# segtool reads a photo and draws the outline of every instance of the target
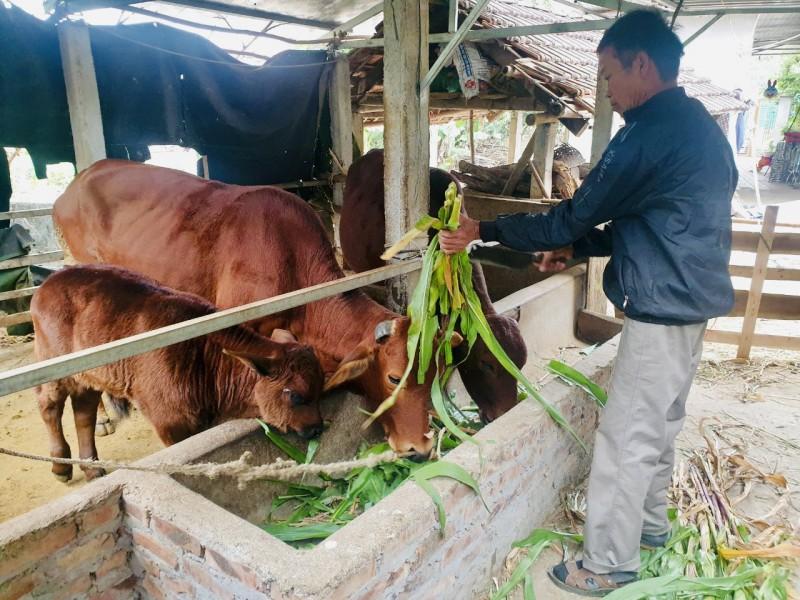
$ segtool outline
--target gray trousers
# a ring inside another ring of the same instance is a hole
[[[583,567],[600,574],[618,571],[637,571],[640,565],[639,549],[641,532],[654,535],[666,533],[670,527],[667,517],[667,493],[674,463],[675,439],[682,427],[685,416],[685,405],[702,352],[703,334],[707,323],[674,326],[645,323],[626,318],[610,384],[607,404],[602,412],[596,437],[587,495]]]

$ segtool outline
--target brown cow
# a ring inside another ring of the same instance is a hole
[[[55,204],[53,218],[64,242],[76,261],[110,263],[141,272],[170,287],[198,294],[224,309],[344,277],[318,216],[300,197],[272,187],[244,187],[209,181],[178,171],[130,162],[103,160],[80,173]],[[365,394],[373,410],[392,392],[408,364],[406,347],[409,319],[388,310],[356,290],[264,318],[253,325],[265,336],[277,328],[287,329],[299,340],[314,347],[326,374],[333,374],[329,386],[352,382]],[[380,417],[390,444],[398,452],[412,451],[427,456],[432,446],[427,413],[430,396],[430,381],[422,386],[410,380],[393,408]]]
[[[124,404],[130,401],[144,413],[165,445],[171,445],[217,423],[236,418],[258,417],[282,431],[292,430],[307,438],[318,435],[323,429],[318,399],[323,386],[323,374],[311,347],[293,343],[278,343],[240,325],[37,386],[39,407],[50,436],[51,457],[70,457],[70,450],[62,431],[61,420],[67,396],[71,396],[81,458],[98,458],[94,438],[95,419],[102,391]],[[35,331],[35,351],[38,360],[44,360],[215,312],[216,308],[208,300],[159,286],[154,282],[114,266],[69,266],[49,277],[34,296],[30,308]],[[65,482],[72,477],[72,466],[53,464],[53,473]],[[84,469],[89,480],[102,472]]]
[[[385,226],[384,215],[384,155],[382,149],[374,149],[355,161],[348,170],[340,223],[340,235],[342,250],[347,266],[358,272],[385,265],[380,256],[384,249]],[[517,381],[502,367],[479,337],[470,354],[459,366],[459,373],[467,391],[476,403],[484,421],[491,421],[508,411],[517,403]],[[473,262],[473,286],[480,298],[482,307],[495,337],[516,365],[521,368],[527,360],[527,350],[518,325],[513,319],[497,314],[490,300],[482,270],[479,264]],[[430,168],[430,214],[435,216],[444,202],[445,191],[451,182],[459,183],[448,173],[440,169]]]

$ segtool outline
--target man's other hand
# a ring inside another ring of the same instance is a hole
[[[441,249],[447,254],[455,254],[465,249],[470,242],[480,239],[479,221],[472,219],[467,216],[462,214],[460,217],[460,223],[458,229],[454,231],[441,230],[439,233],[439,241]]]
[[[573,250],[572,245],[551,251],[547,251],[539,253],[540,259],[538,268],[540,272],[559,272],[565,269],[567,261],[573,258]]]

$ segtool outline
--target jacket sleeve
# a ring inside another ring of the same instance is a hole
[[[601,228],[593,228],[584,236],[573,242],[574,258],[596,257],[603,256],[610,256],[612,252],[612,224],[608,224]]]
[[[499,217],[494,221],[480,221],[480,233],[482,241],[497,241],[510,248],[527,252],[556,249],[569,245],[590,233],[595,226],[625,214],[628,207],[636,200],[630,195],[649,174],[650,166],[646,164],[642,134],[636,122],[619,131],[608,146],[599,163],[588,175],[572,200],[560,203],[546,213],[534,214],[522,213]]]

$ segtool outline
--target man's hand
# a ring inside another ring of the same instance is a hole
[[[460,217],[460,223],[458,229],[454,231],[442,230],[439,233],[439,241],[441,249],[447,254],[452,254],[457,253],[465,249],[470,242],[480,239],[479,221],[472,219],[467,216],[462,214]]]
[[[573,258],[573,246],[569,246],[555,250],[538,253],[541,258],[538,268],[540,272],[559,272],[565,269],[567,261]]]

